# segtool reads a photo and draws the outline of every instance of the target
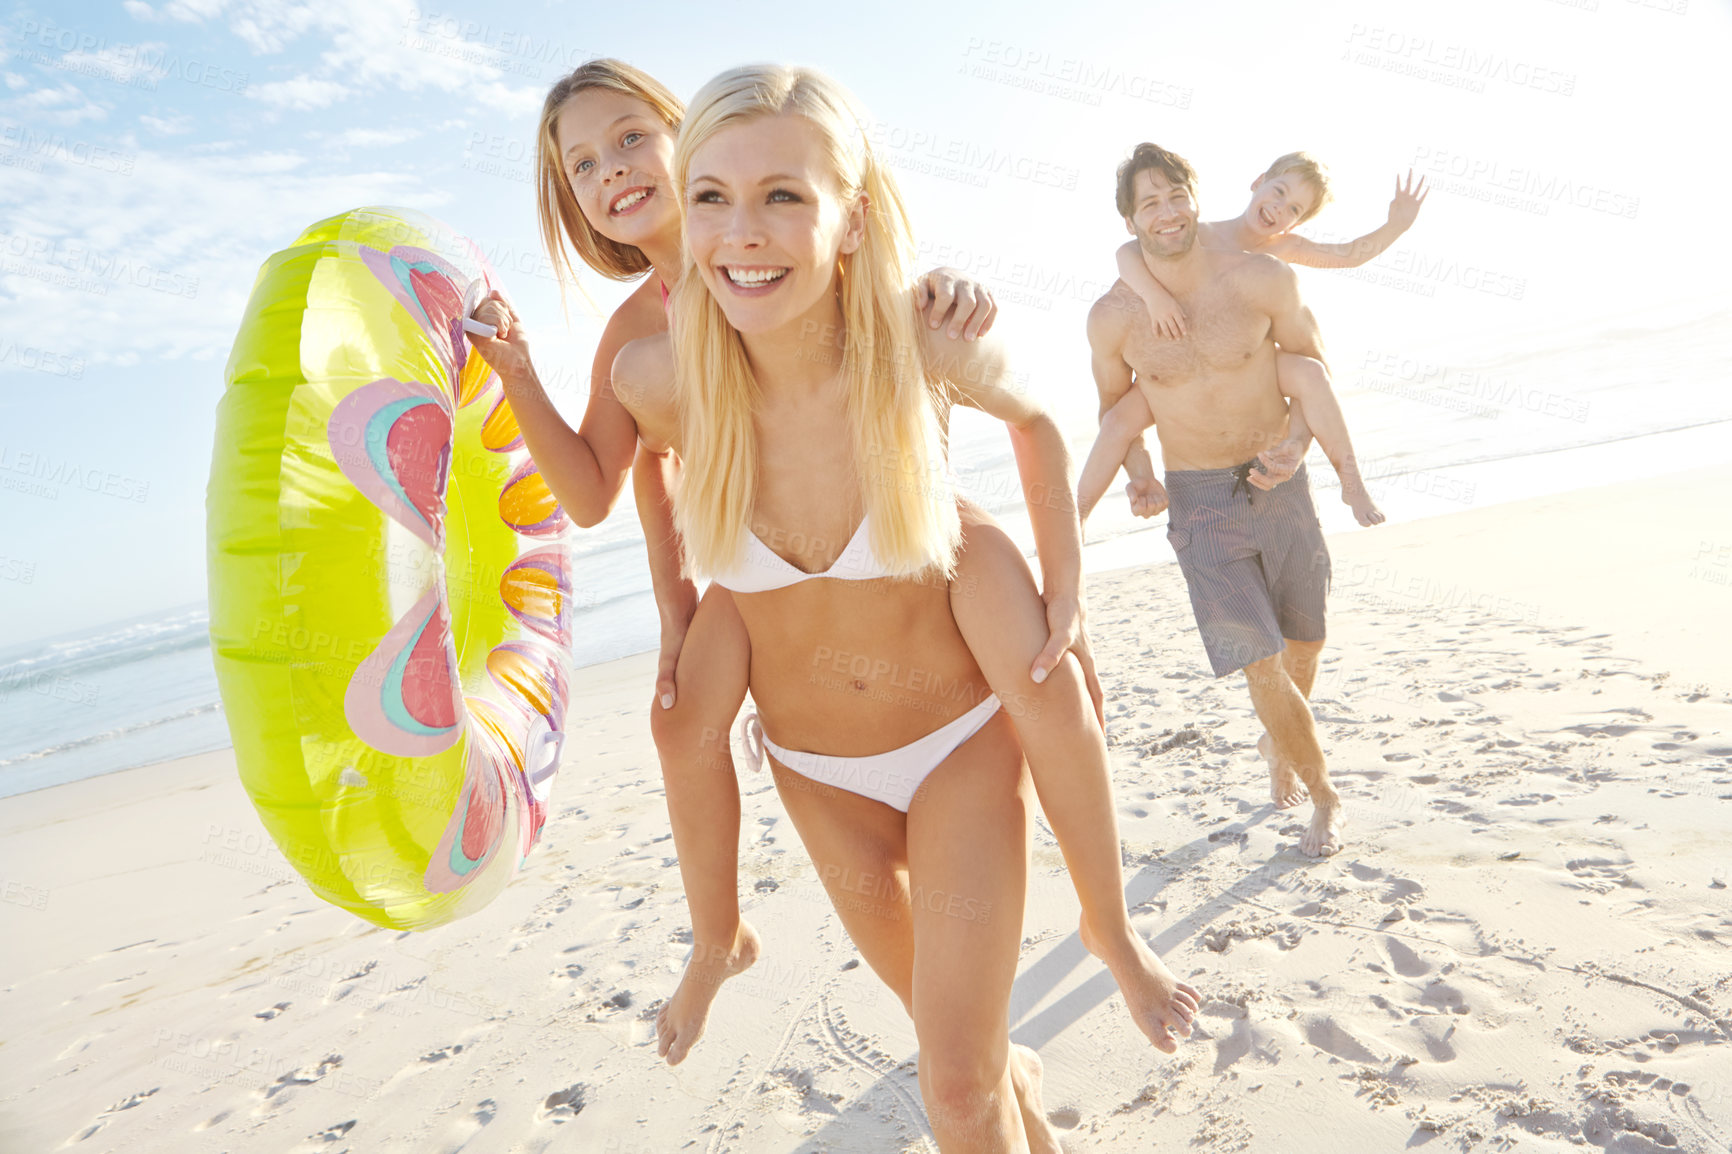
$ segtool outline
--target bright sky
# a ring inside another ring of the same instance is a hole
[[[420,207],[475,238],[491,253],[532,326],[542,370],[575,420],[599,323],[577,295],[568,327],[537,239],[530,176],[535,122],[546,87],[588,57],[613,54],[645,68],[686,96],[721,68],[764,59],[817,65],[844,81],[875,119],[872,134],[900,175],[929,264],[958,264],[998,290],[1014,352],[1032,387],[1082,436],[1092,403],[1082,316],[1112,278],[1112,252],[1125,234],[1112,206],[1112,170],[1135,143],[1150,138],[1187,156],[1201,173],[1205,217],[1237,215],[1250,181],[1274,155],[1305,147],[1330,163],[1338,200],[1304,230],[1323,240],[1356,236],[1384,220],[1395,174],[1413,166],[1439,182],[1413,231],[1367,271],[1306,274],[1304,285],[1338,366],[1374,349],[1402,352],[1551,333],[1559,340],[1726,298],[1725,196],[1732,168],[1722,129],[1732,16],[1725,0],[1462,0],[1451,5],[1379,2],[797,5],[741,0],[644,6],[223,0],[13,6],[0,34],[0,647],[195,600],[204,595],[204,491],[224,359],[259,264],[316,219],[368,203]],[[591,276],[585,284],[604,308],[621,290]]]

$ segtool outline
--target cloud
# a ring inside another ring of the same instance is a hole
[[[530,44],[524,36],[471,21],[440,21],[404,0],[377,0],[359,5],[338,0],[303,0],[294,4],[271,0],[174,0],[163,8],[159,16],[194,23],[221,20],[258,55],[274,55],[305,37],[324,41],[316,68],[290,80],[262,84],[248,93],[276,107],[298,110],[322,108],[365,91],[383,89],[415,93],[428,89],[468,96],[492,108],[516,114],[537,109],[543,96],[542,71],[578,54],[571,46],[542,39]],[[516,75],[534,82],[518,86],[509,82]]]
[[[160,42],[147,42],[136,45],[104,46],[96,51],[75,50],[65,53],[51,66],[83,75],[96,77],[129,86],[146,86],[164,75],[162,64],[171,57],[167,45]]]
[[[192,118],[188,115],[181,115],[164,118],[148,114],[140,114],[139,121],[143,126],[161,135],[180,135],[189,132],[192,126]]]
[[[247,97],[278,108],[302,111],[309,111],[327,107],[351,94],[352,90],[347,86],[333,81],[317,79],[307,74],[286,81],[272,82],[250,86],[246,92]]]
[[[335,135],[322,134],[328,142],[340,147],[355,148],[373,148],[391,146],[414,140],[425,134],[419,129],[397,129],[385,130],[358,128],[352,128]]]
[[[42,347],[80,351],[93,365],[177,359],[219,360],[226,354],[259,265],[272,251],[285,247],[312,221],[364,204],[400,204],[437,212],[445,196],[418,174],[400,171],[343,171],[314,165],[312,158],[292,150],[239,154],[220,145],[171,153],[141,148],[125,173],[71,164],[50,156],[39,171],[13,168],[0,186],[0,305],[17,331],[30,332]]]
[[[18,112],[24,119],[49,122],[58,125],[74,125],[86,120],[100,121],[108,119],[109,107],[91,98],[70,81],[21,92],[19,95],[0,102],[0,107],[9,113]]]

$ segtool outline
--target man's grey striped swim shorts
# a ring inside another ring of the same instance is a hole
[[[1188,585],[1195,617],[1215,675],[1220,677],[1284,650],[1284,639],[1319,642],[1325,638],[1325,603],[1331,575],[1330,560],[1310,494],[1307,471],[1302,464],[1293,477],[1268,492],[1249,485],[1247,464],[1236,468],[1170,471],[1164,479],[1170,503],[1168,536]]]

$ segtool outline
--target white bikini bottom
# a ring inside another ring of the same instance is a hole
[[[785,766],[807,778],[868,797],[905,813],[923,780],[958,747],[985,725],[1001,706],[997,695],[989,695],[973,708],[934,731],[898,749],[867,756],[843,757],[784,749],[767,738],[755,709],[749,709],[741,721],[741,738],[747,750],[747,761],[754,770],[761,770],[766,750]]]

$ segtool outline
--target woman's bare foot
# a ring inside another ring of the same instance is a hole
[[[1309,798],[1309,791],[1289,763],[1278,762],[1274,755],[1272,736],[1266,732],[1259,738],[1257,749],[1268,765],[1271,778],[1271,798],[1277,809],[1287,809],[1295,807]]]
[[[678,1065],[702,1036],[710,1007],[723,981],[748,969],[757,959],[761,946],[759,936],[750,924],[741,920],[731,949],[695,943],[684,974],[673,995],[658,1013],[656,1021],[659,1054],[671,1065]]]
[[[1104,962],[1114,978],[1136,1025],[1158,1049],[1170,1054],[1176,1052],[1179,1039],[1190,1035],[1192,1022],[1200,1004],[1199,994],[1191,987],[1179,981],[1127,922],[1123,936],[1109,941],[1098,940],[1090,930],[1086,914],[1079,920],[1079,932],[1085,948]]]
[[[1300,840],[1300,850],[1308,856],[1327,857],[1339,852],[1345,846],[1342,831],[1344,820],[1340,799],[1337,797],[1326,801],[1314,801],[1314,812],[1311,822]]]
[[[1029,1047],[1013,1043],[1010,1048],[1009,1063],[1010,1073],[1027,1137],[1030,1154],[1064,1154],[1064,1149],[1057,1133],[1046,1118],[1041,1092],[1043,1077],[1043,1064],[1037,1053]]]
[[[1363,527],[1368,527],[1383,523],[1386,518],[1371,497],[1362,480],[1355,476],[1351,481],[1342,477],[1341,492],[1342,501],[1350,506],[1359,525]]]

